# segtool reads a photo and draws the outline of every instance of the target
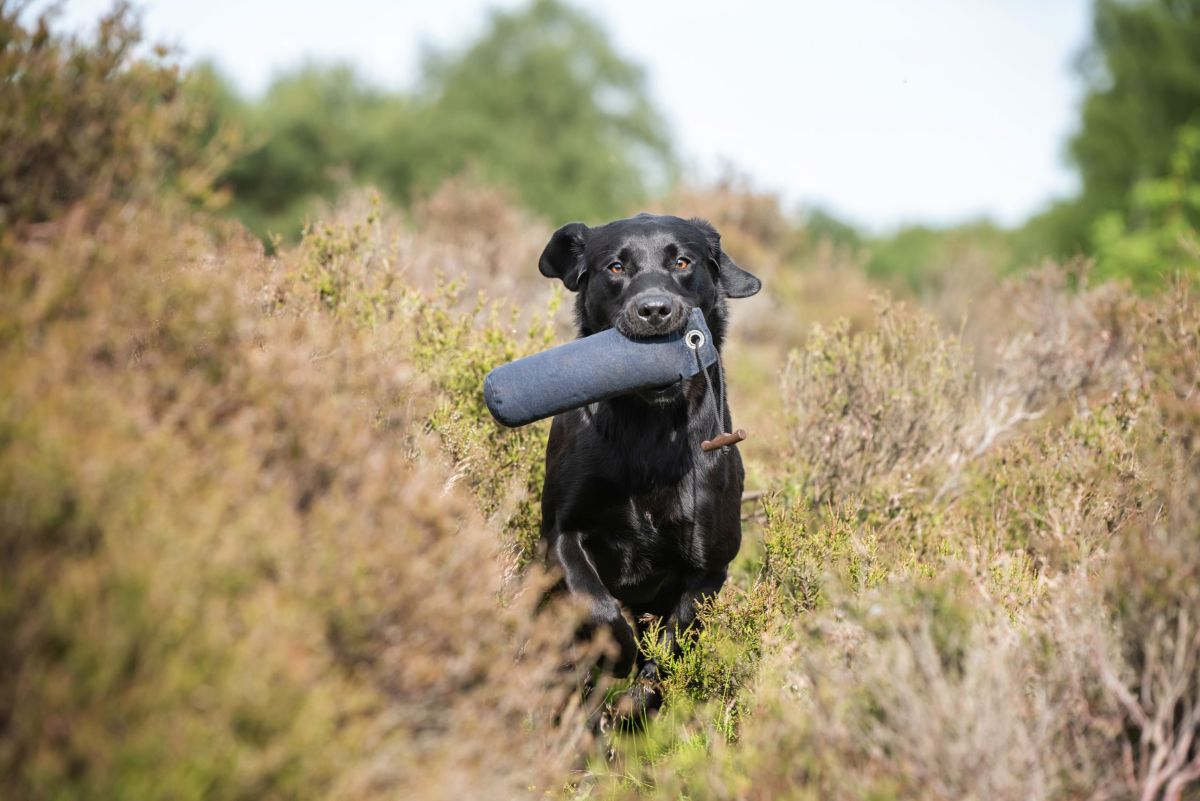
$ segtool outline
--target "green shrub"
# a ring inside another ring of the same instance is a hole
[[[842,591],[857,592],[876,585],[887,575],[886,562],[879,553],[880,544],[875,532],[862,524],[849,510],[836,510],[829,506],[812,508],[803,503],[785,508],[773,502],[767,505],[764,539],[763,575],[778,603],[792,614],[813,610],[828,603],[828,584],[832,582]]]
[[[407,360],[428,380],[432,401],[423,421],[439,438],[452,469],[451,481],[465,479],[482,513],[504,530],[504,542],[518,567],[529,564],[539,537],[540,500],[548,422],[508,430],[492,420],[481,394],[484,377],[492,368],[550,346],[555,338],[554,316],[561,303],[562,293],[554,292],[541,313],[525,321],[522,309],[499,301],[486,303],[481,295],[473,305],[465,305],[457,282],[443,282],[426,289],[407,281],[407,276],[427,269],[418,252],[410,264],[396,241],[387,238],[377,194],[362,219],[354,222],[316,223],[309,227],[299,246],[300,268],[278,278],[270,293],[277,310],[303,315],[328,311],[374,334],[375,338],[388,343],[393,356]]]
[[[540,535],[540,499],[549,421],[509,430],[494,422],[483,400],[482,388],[485,375],[495,367],[550,346],[554,341],[554,328],[550,321],[562,295],[555,295],[543,318],[529,327],[522,338],[513,337],[520,310],[510,310],[506,326],[496,304],[488,305],[481,299],[469,313],[453,312],[457,292],[450,286],[441,302],[419,305],[417,363],[428,370],[443,398],[428,421],[468,480],[485,515],[498,518],[519,564],[529,563]]]
[[[1148,414],[1139,397],[1115,397],[1094,410],[1086,409],[1060,424],[1046,427],[1000,446],[987,460],[971,470],[972,491],[963,493],[959,511],[965,515],[964,525],[976,538],[976,545],[986,552],[1027,552],[1034,558],[1037,570],[1055,572],[1078,564],[1098,549],[1106,549],[1111,535],[1150,504],[1147,479],[1136,443],[1155,436],[1139,417]]]
[[[1104,214],[1093,224],[1091,234],[1096,254],[1096,276],[1107,279],[1126,279],[1143,291],[1160,289],[1177,275],[1184,275],[1193,282],[1200,278],[1200,135],[1200,126],[1191,125],[1180,128],[1167,174],[1159,178],[1141,180],[1131,189],[1128,213],[1114,211]]]

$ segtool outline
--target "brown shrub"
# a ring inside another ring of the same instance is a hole
[[[173,162],[174,125],[192,113],[146,76],[171,77],[109,45],[73,46],[32,33],[11,48],[62,97],[55,116],[98,127],[96,154],[73,139],[36,174],[3,177],[29,199],[0,258],[0,793],[7,797],[514,797],[566,790],[583,797],[796,798],[1181,798],[1195,789],[1200,685],[1197,462],[1200,313],[1186,291],[1136,304],[1127,293],[1046,271],[1002,287],[986,324],[966,329],[979,357],[927,316],[892,303],[878,319],[864,311],[867,286],[853,258],[806,242],[772,198],[732,184],[679,195],[667,212],[711,216],[737,259],[767,279],[767,293],[733,312],[741,327],[729,350],[737,410],[782,420],[773,374],[783,351],[802,346],[784,379],[791,436],[766,431],[747,448],[751,474],[773,478],[759,543],[753,524],[727,586],[678,653],[653,652],[668,669],[664,710],[641,734],[611,735],[593,752],[583,724],[576,676],[562,668],[574,617],[565,608],[536,609],[543,577],[526,563],[533,547],[545,425],[507,432],[489,420],[478,389],[487,369],[555,340],[552,293],[533,268],[549,229],[510,206],[502,193],[460,178],[402,218],[363,191],[334,205],[298,246],[270,259],[238,229],[184,213],[170,196],[145,202]],[[128,119],[107,119],[88,97],[128,103]],[[514,294],[520,306],[479,302],[473,287]],[[72,96],[69,56],[95,60]],[[31,83],[7,99],[26,111],[38,103]],[[837,308],[853,321],[808,333]],[[122,22],[110,42],[133,41]]]
[[[887,450],[847,449],[847,464],[885,465],[839,505],[815,505],[785,496],[772,500],[766,523],[766,550],[754,592],[767,591],[756,618],[760,640],[741,646],[753,669],[742,673],[725,707],[740,710],[732,735],[699,741],[687,735],[722,719],[715,713],[683,718],[676,739],[656,743],[627,786],[628,795],[695,798],[1186,798],[1199,783],[1200,603],[1195,589],[1200,568],[1200,475],[1190,433],[1193,418],[1177,406],[1191,401],[1194,308],[1180,295],[1156,298],[1143,309],[1118,290],[1070,292],[1062,288],[1055,309],[1075,314],[1078,327],[1045,353],[1064,373],[1020,369],[1022,398],[1036,398],[1047,414],[1014,427],[966,464],[952,493],[939,481],[908,480],[895,466],[929,453],[956,453],[927,431],[893,464]],[[1097,309],[1114,309],[1113,320],[1098,329],[1121,331],[1125,344],[1114,357],[1082,340]],[[896,364],[925,364],[946,345],[929,320],[923,330],[922,336],[890,337],[925,349],[924,358],[898,347]],[[888,374],[879,361],[849,353],[831,369],[850,363],[845,375],[828,380],[861,386],[863,373]],[[879,486],[909,487],[897,504],[875,502]],[[712,640],[752,626],[718,621]],[[968,414],[979,399],[973,384],[958,397]],[[868,338],[847,335],[838,342],[842,354]],[[939,479],[946,467],[933,458],[924,469]]]
[[[1096,652],[1097,669],[1104,691],[1117,709],[1096,723],[1113,753],[1114,771],[1128,797],[1178,799],[1200,784],[1200,547],[1200,468],[1195,455],[1180,447],[1166,465],[1161,507],[1148,525],[1132,530],[1105,568],[1102,582],[1104,606],[1116,628],[1116,647]],[[1179,350],[1187,353],[1191,344],[1183,342]]]
[[[127,3],[115,3],[112,11],[102,18],[90,42],[50,33],[50,14],[42,14],[30,29],[21,20],[24,4],[0,3],[0,105],[0,235],[14,227],[48,221],[86,197],[147,198],[169,181],[187,195],[211,203],[220,199],[209,187],[220,166],[224,137],[208,149],[198,149],[200,129],[208,122],[205,110],[181,97],[178,71],[159,48],[152,59],[138,56],[141,32]]]
[[[803,231],[784,211],[777,196],[752,189],[746,180],[733,176],[727,176],[712,186],[693,186],[680,188],[653,208],[660,213],[686,217],[697,216],[707,219],[721,232],[723,245],[726,250],[749,265],[756,265],[763,278],[771,280],[781,264],[795,257],[808,242]]]
[[[447,262],[443,271],[461,282],[467,297],[472,298],[482,290],[492,297],[506,298],[516,303],[526,303],[530,297],[544,299],[554,285],[537,271],[537,261],[552,232],[550,225],[517,207],[509,191],[485,184],[470,174],[463,174],[444,183],[428,197],[417,201],[412,210],[413,231],[419,233],[415,243],[427,248],[439,248],[446,254]],[[431,285],[430,276],[425,276],[424,283]]]
[[[881,302],[874,329],[855,334],[845,320],[828,329],[816,326],[812,340],[792,355],[782,378],[782,394],[791,419],[790,458],[815,496],[836,498],[887,485],[889,474],[910,483],[925,471],[942,492],[954,488],[964,467],[1025,424],[1070,403],[1086,406],[1090,399],[1141,390],[1142,373],[1135,343],[1141,323],[1132,294],[1110,284],[1093,289],[1069,290],[1066,271],[1049,266],[1005,286],[1002,303],[1011,318],[1004,328],[993,333],[984,358],[978,360],[958,336],[945,334],[931,314]]]
[[[536,592],[510,587],[506,606],[496,605],[504,571],[498,543],[423,431],[430,385],[406,354],[412,338],[381,350],[371,331],[328,314],[264,314],[254,276],[263,276],[264,257],[243,235],[218,242],[160,206],[102,217],[93,234],[69,227],[19,250],[3,281],[0,427],[0,551],[0,774],[11,797],[104,797],[385,796],[458,797],[473,791],[503,798],[558,781],[582,728],[553,733],[551,714],[564,707],[570,676],[557,671],[563,625],[534,626]]]
[[[816,325],[805,349],[793,353],[781,378],[782,393],[789,416],[790,446],[787,465],[807,493],[818,501],[860,494],[893,474],[911,474],[950,457],[957,448],[973,389],[970,357],[954,337],[943,337],[933,317],[881,302],[876,329],[854,335],[844,320],[827,329]]]
[[[1029,414],[1038,414],[1059,403],[1137,387],[1140,376],[1133,352],[1141,324],[1133,295],[1119,285],[1105,284],[1090,288],[1086,283],[1086,264],[1063,267],[1049,264],[1006,283],[998,294],[997,306],[1004,310],[1008,323],[993,334],[993,343],[984,357],[991,376],[990,393]],[[1081,286],[1071,288],[1072,275]]]
[[[829,604],[800,620],[770,619],[761,641],[761,661],[738,701],[741,711],[736,738],[658,746],[656,763],[642,766],[627,796],[774,799],[852,799],[868,797],[927,799],[1186,799],[1200,780],[1200,713],[1196,713],[1200,689],[1197,583],[1200,554],[1196,541],[1200,496],[1175,492],[1163,517],[1128,528],[1113,541],[1116,557],[1098,572],[1077,570],[1019,614],[1004,613],[963,571],[949,567],[931,579],[842,588]]]
[[[1155,406],[1161,410],[1167,427],[1177,439],[1184,453],[1194,457],[1200,453],[1200,304],[1195,301],[1192,287],[1180,279],[1157,303],[1151,303],[1144,312],[1140,346],[1148,377],[1147,386]]]

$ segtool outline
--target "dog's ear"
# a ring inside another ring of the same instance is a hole
[[[719,232],[706,220],[695,218],[689,221],[704,232],[709,246],[709,256],[717,271],[718,281],[726,296],[732,298],[750,297],[761,290],[761,280],[739,266],[723,251]]]
[[[539,270],[544,276],[561,279],[568,290],[577,292],[581,280],[586,270],[586,263],[584,259],[584,248],[589,230],[583,223],[575,222],[564,225],[554,233],[543,251],[539,260]]]

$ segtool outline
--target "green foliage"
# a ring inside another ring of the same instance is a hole
[[[1111,534],[1142,514],[1149,503],[1144,466],[1133,444],[1134,435],[1151,436],[1142,397],[1117,395],[1055,427],[1002,444],[995,453],[968,469],[972,492],[965,493],[955,512],[959,526],[975,538],[977,547],[994,553],[1026,553],[1031,560],[1030,567],[1040,573],[1058,573],[1083,563],[1108,542]]]
[[[549,347],[554,341],[553,315],[563,296],[556,292],[543,316],[528,326],[523,337],[512,337],[520,316],[515,308],[503,320],[498,303],[487,304],[482,296],[471,310],[464,312],[457,307],[458,294],[454,286],[446,286],[430,300],[418,300],[418,338],[412,357],[431,376],[443,399],[429,418],[429,426],[442,437],[445,447],[466,474],[484,515],[499,517],[517,564],[522,567],[532,561],[540,534],[540,500],[549,423],[545,422],[509,430],[494,421],[486,407],[481,390],[486,374],[495,367]]]
[[[369,171],[384,148],[404,149],[404,142],[387,124],[405,114],[406,102],[369,86],[347,66],[322,67],[310,65],[278,79],[258,103],[235,100],[226,106],[232,124],[241,124],[248,143],[247,151],[231,164],[223,178],[235,196],[234,212],[250,227],[261,234],[272,232],[295,235],[320,198],[331,199],[356,181],[370,181],[377,176]],[[231,93],[225,86],[218,91]]]
[[[1092,234],[1096,255],[1096,277],[1125,278],[1142,290],[1159,289],[1175,275],[1185,274],[1194,280],[1200,273],[1200,126],[1187,126],[1179,129],[1176,148],[1171,158],[1168,174],[1161,178],[1142,180],[1133,187],[1127,216],[1119,212],[1110,212],[1097,219]]]
[[[649,627],[642,641],[644,653],[658,662],[664,678],[661,690],[670,700],[671,711],[676,717],[676,725],[688,720],[708,726],[724,740],[736,739],[737,726],[743,713],[743,691],[754,675],[766,627],[772,622],[770,611],[771,597],[765,584],[756,584],[749,592],[732,597],[728,596],[708,602],[699,609],[700,628],[681,637],[678,649],[665,645],[658,624]],[[669,739],[677,736],[668,732]]]
[[[429,144],[417,181],[427,187],[449,174],[475,163],[486,179],[514,186],[522,203],[554,220],[607,218],[624,212],[651,187],[662,187],[669,176],[670,150],[663,122],[647,101],[643,72],[614,51],[604,30],[587,15],[557,0],[536,0],[525,9],[514,13],[494,12],[487,33],[461,53],[431,53],[426,62],[425,91],[429,101],[419,128]]]
[[[348,224],[337,222],[312,224],[306,229],[301,244],[302,259],[298,277],[302,286],[314,294],[322,307],[370,328],[395,315],[404,290],[399,281],[386,248],[381,240],[380,198],[373,194],[370,209],[363,220]]]
[[[643,73],[611,47],[607,33],[587,14],[558,0],[537,0],[522,10],[493,12],[486,32],[461,52],[431,52],[426,56],[420,88],[410,93],[391,93],[369,85],[347,67],[307,66],[276,81],[261,101],[225,104],[232,121],[245,128],[250,148],[224,175],[236,198],[235,212],[262,236],[272,231],[294,236],[318,199],[330,200],[354,183],[374,183],[400,204],[425,196],[452,176],[469,171],[488,183],[512,188],[523,205],[554,220],[606,218],[624,213],[653,189],[663,189],[672,176],[674,163],[664,123],[648,101]]]
[[[867,242],[865,267],[869,276],[893,286],[924,294],[935,294],[971,266],[968,262],[985,260],[987,272],[994,275],[1012,265],[1014,243],[1011,233],[986,220],[942,228],[916,225],[904,227],[887,236],[873,238]]]
[[[867,265],[868,272],[874,278],[895,280],[899,283],[913,287],[919,284],[922,276],[936,256],[939,247],[945,236],[944,232],[925,226],[914,226],[901,229],[891,236],[876,241]]]
[[[851,249],[857,249],[862,243],[863,237],[855,227],[822,208],[812,208],[805,214],[803,225],[805,233],[815,242],[828,242],[837,247]]]
[[[763,579],[770,585],[777,602],[785,605],[792,615],[810,611],[828,604],[831,592],[858,592],[877,585],[885,578],[888,569],[880,554],[877,534],[869,527],[862,527],[856,515],[847,510],[836,511],[831,507],[810,507],[806,504],[783,506],[774,501],[767,504],[764,538]]]
[[[1055,200],[1046,208],[1030,218],[1013,232],[1014,248],[1017,254],[1015,261],[1015,267],[1027,267],[1049,257],[1068,258],[1078,256],[1090,250],[1089,231],[1093,219],[1089,211],[1074,197]]]
[[[1090,220],[1110,211],[1137,222],[1136,199],[1130,194],[1138,182],[1169,174],[1179,128],[1196,120],[1195,115],[1200,106],[1200,4],[1193,0],[1097,0],[1094,10],[1093,40],[1080,62],[1088,90],[1083,104],[1081,128],[1070,143],[1070,154],[1081,172],[1082,192],[1079,202]]]

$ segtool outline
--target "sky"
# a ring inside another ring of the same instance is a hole
[[[733,169],[758,189],[778,192],[791,208],[818,206],[878,232],[913,223],[941,225],[986,216],[1005,224],[1017,224],[1078,185],[1064,153],[1077,121],[1082,86],[1072,66],[1090,31],[1089,0],[740,0],[608,0],[584,5],[610,33],[619,52],[645,67],[651,96],[666,116],[691,179],[702,183]],[[176,46],[187,60],[210,59],[248,95],[263,92],[274,76],[307,60],[347,62],[381,86],[403,90],[416,80],[422,46],[462,47],[485,28],[488,8],[519,8],[522,0],[141,0],[147,37]],[[65,0],[60,20],[71,29],[84,29],[111,4],[110,0]]]

